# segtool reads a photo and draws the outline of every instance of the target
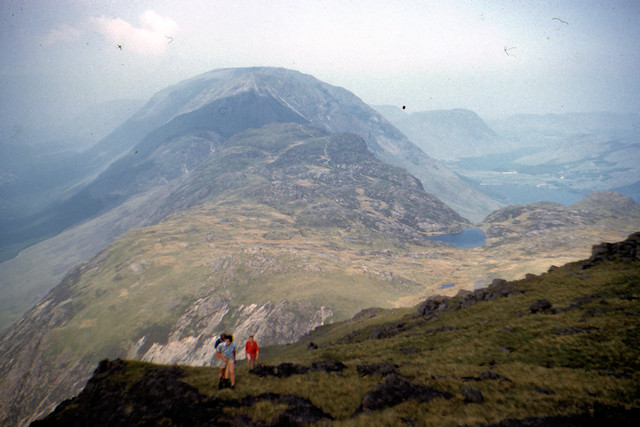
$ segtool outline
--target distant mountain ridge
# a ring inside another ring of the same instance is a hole
[[[501,120],[491,120],[490,125],[499,133],[510,138],[515,137],[520,138],[524,132],[532,137],[559,137],[579,134],[590,133],[603,138],[612,138],[636,135],[640,127],[640,114],[636,113],[625,114],[606,112],[592,112],[585,113],[546,114],[542,115],[530,114],[522,114],[511,116]]]
[[[421,111],[408,114],[396,106],[376,106],[377,110],[391,121],[391,123],[404,133],[428,155],[440,160],[449,161],[464,158],[481,156],[511,149],[511,143],[498,135],[474,112],[464,109]]]

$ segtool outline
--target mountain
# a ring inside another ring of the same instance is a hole
[[[612,139],[637,135],[640,124],[640,114],[636,113],[622,114],[607,112],[593,112],[586,113],[544,114],[546,115],[524,114],[511,116],[505,119],[491,121],[490,125],[498,133],[514,141],[522,141],[528,144],[540,145],[550,142],[557,138],[578,134],[592,134],[601,138]]]
[[[593,242],[611,240],[640,227],[633,202],[624,210],[601,206],[587,224],[571,222],[527,236],[524,241],[495,244],[492,236],[485,247],[463,250],[428,239],[436,234],[456,233],[471,224],[429,190],[429,185],[475,203],[473,195],[440,179],[450,173],[411,144],[407,138],[349,92],[320,83],[311,77],[280,69],[242,69],[211,72],[159,93],[139,112],[117,130],[87,151],[93,175],[67,192],[68,196],[38,224],[69,225],[63,232],[23,251],[21,255],[0,265],[4,296],[19,296],[33,307],[0,337],[0,381],[5,392],[0,399],[0,417],[5,424],[17,424],[49,412],[57,403],[79,391],[96,363],[103,358],[125,357],[164,363],[204,364],[211,359],[211,340],[222,330],[233,330],[240,341],[252,332],[263,344],[291,342],[321,324],[344,320],[365,307],[407,307],[437,293],[455,294],[460,289],[472,289],[499,277],[512,279],[547,270],[550,259],[558,263],[581,259]],[[413,161],[413,169],[432,171],[422,179],[388,162]],[[2,313],[20,314],[21,307],[3,302]],[[534,223],[546,219],[533,215],[518,219]]]
[[[218,390],[216,368],[159,365],[127,360],[102,360],[82,392],[59,406],[33,426],[162,424],[167,425],[322,425],[329,423],[356,425],[407,425],[593,426],[600,425],[634,426],[640,414],[639,371],[640,341],[637,318],[640,311],[640,232],[619,243],[595,245],[590,258],[516,281],[496,280],[487,288],[450,297],[435,296],[411,309],[384,310],[379,308],[364,310],[348,321],[320,327],[292,345],[261,348],[261,364],[250,372],[244,363],[238,363],[236,390]]]
[[[407,114],[398,107],[390,106],[380,106],[374,108],[382,114],[396,127],[407,136],[426,153],[439,160],[448,161],[471,157],[477,157],[489,154],[513,150],[511,143],[497,134],[475,113],[469,110],[462,109],[427,111],[418,112]]]
[[[590,113],[575,113],[558,115],[521,115],[490,123],[498,134],[512,142],[513,150],[504,152],[446,162],[447,166],[459,174],[479,183],[484,190],[506,205],[543,201],[550,201],[571,204],[594,192],[617,191],[640,202],[640,171],[637,166],[640,160],[640,141],[638,137],[640,118],[638,114]]]
[[[533,171],[537,169],[549,176],[550,184],[557,183],[581,192],[603,191],[636,184],[640,179],[640,139],[636,136],[632,138],[605,139],[591,134],[579,134],[563,138],[551,147],[544,150],[523,156],[514,160],[517,169]]]
[[[0,277],[3,295],[12,295],[10,302],[2,298],[0,306],[8,319],[22,313],[47,293],[71,267],[102,249],[130,227],[144,226],[163,219],[162,215],[149,213],[149,204],[161,203],[169,185],[186,176],[211,154],[228,138],[240,132],[272,123],[312,124],[329,132],[348,132],[360,135],[371,152],[382,161],[404,168],[421,180],[424,190],[437,197],[464,217],[479,221],[488,213],[498,208],[498,204],[442,165],[425,154],[382,117],[347,90],[329,85],[303,73],[277,68],[246,68],[217,70],[194,77],[159,92],[140,110],[108,136],[82,153],[83,181],[53,194],[63,194],[54,205],[38,214],[17,218],[1,224],[0,239],[6,257],[15,255],[17,251],[42,240],[42,245],[32,246],[15,258],[0,264]],[[164,208],[163,215],[174,213]]]
[[[33,129],[22,128],[11,134],[3,134],[0,146],[0,198],[4,202],[0,206],[0,233],[2,240],[0,247],[0,260],[10,259],[22,249],[53,233],[47,230],[33,230],[34,221],[42,218],[42,212],[50,209],[75,186],[93,174],[92,163],[95,156],[90,150],[91,146],[101,140],[117,128],[139,110],[144,102],[137,100],[124,99],[103,103],[89,107],[80,115],[72,120],[53,127]]]
[[[154,197],[145,199],[144,208],[129,212],[129,216],[142,215],[155,225],[130,231],[96,256],[71,270],[60,284],[5,334],[0,345],[0,374],[4,388],[15,392],[2,398],[3,420],[12,423],[51,407],[77,389],[90,373],[91,367],[102,355],[135,357],[145,360],[201,364],[211,361],[211,342],[225,327],[233,327],[241,336],[253,333],[265,343],[290,342],[328,319],[342,319],[369,305],[391,306],[400,299],[424,289],[417,272],[426,268],[415,261],[397,271],[392,265],[393,253],[407,247],[425,248],[433,245],[427,238],[435,232],[455,232],[471,225],[436,198],[423,190],[421,182],[404,170],[378,161],[360,137],[353,134],[331,134],[315,126],[291,123],[271,125],[239,133],[217,145],[210,157]]]
[[[426,191],[435,195],[463,216],[473,220],[498,207],[491,199],[475,190],[442,165],[425,154],[381,116],[347,90],[326,84],[310,76],[294,71],[276,68],[250,68],[217,70],[200,75],[159,92],[126,126],[141,129],[158,128],[159,137],[166,137],[186,129],[207,129],[225,137],[249,128],[257,128],[265,124],[275,122],[292,122],[313,124],[331,132],[348,132],[360,135],[365,141],[370,151],[383,161],[406,169],[421,180]],[[108,147],[121,145],[109,140]]]
[[[175,168],[164,172],[162,163],[145,157],[168,139],[190,132],[206,132],[208,137],[224,139],[244,130],[276,122],[310,123],[332,132],[352,132],[362,136],[370,150],[381,160],[406,169],[421,180],[427,192],[434,194],[465,217],[478,220],[498,206],[492,199],[471,186],[438,162],[426,155],[381,116],[350,92],[321,82],[313,77],[285,69],[269,68],[215,70],[179,83],[156,94],[141,110],[108,136],[84,153],[82,167],[93,172],[82,185],[69,189],[60,203],[33,217],[18,219],[2,228],[2,241],[13,248],[11,254],[31,243],[50,237],[71,226],[105,212],[135,194],[176,177]],[[202,159],[200,154],[184,153],[191,159]],[[137,154],[144,159],[134,161],[125,157]],[[128,187],[139,178],[144,182]],[[153,177],[146,177],[149,168]]]
[[[640,206],[620,195],[598,195],[573,209],[588,220],[573,220],[579,214],[558,208],[550,228],[546,206],[524,206],[518,214],[491,217],[481,227],[494,233],[499,225],[522,225],[523,238],[512,242],[507,235],[488,236],[486,247],[464,250],[428,240],[429,229],[455,232],[446,226],[460,217],[422,189],[419,182],[403,170],[380,163],[354,134],[332,134],[308,125],[269,125],[259,130],[249,130],[226,141],[213,156],[163,194],[162,204],[152,197],[145,201],[151,215],[163,216],[165,205],[181,206],[181,211],[154,225],[131,230],[96,256],[70,271],[63,281],[0,338],[0,379],[6,392],[0,398],[0,413],[4,424],[14,425],[46,414],[63,400],[79,392],[100,359],[121,357],[166,364],[207,365],[211,362],[213,338],[222,331],[232,331],[240,343],[252,333],[262,345],[293,342],[320,325],[347,319],[366,307],[401,307],[419,303],[429,296],[485,286],[497,277],[513,279],[546,271],[550,265],[586,257],[593,241],[609,241],[623,230],[640,229]],[[209,184],[194,192],[192,180]],[[458,219],[460,227],[468,225]]]

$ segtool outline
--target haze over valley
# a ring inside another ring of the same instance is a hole
[[[0,363],[0,419],[3,425],[25,425],[52,412],[59,403],[80,393],[100,360],[122,358],[167,365],[211,366],[214,340],[223,332],[231,330],[239,343],[254,335],[263,347],[296,343],[316,329],[352,321],[355,313],[407,313],[414,307],[428,319],[424,307],[473,293],[479,299],[513,288],[504,281],[537,281],[555,269],[599,255],[592,245],[622,241],[640,229],[640,109],[627,92],[640,85],[635,73],[638,53],[619,59],[619,79],[604,85],[582,66],[598,59],[609,70],[601,40],[586,47],[579,38],[594,16],[575,7],[546,4],[537,9],[511,5],[501,9],[488,2],[450,6],[412,4],[396,8],[380,3],[361,12],[387,31],[377,31],[363,20],[350,30],[335,26],[339,41],[307,22],[349,21],[355,4],[286,3],[301,22],[283,22],[282,30],[296,30],[300,44],[274,31],[271,47],[258,48],[266,33],[264,17],[280,15],[282,4],[269,9],[249,1],[242,44],[235,27],[221,24],[230,33],[209,39],[212,29],[191,13],[162,2],[153,10],[122,4],[122,16],[113,5],[69,3],[65,17],[45,5],[1,6],[10,25],[6,36],[34,54],[28,58],[0,39],[8,61],[0,69],[5,79],[0,138]],[[589,29],[610,41],[633,39],[639,32],[624,19],[640,15],[638,8],[625,5],[627,14],[599,6],[602,15],[618,22],[617,31],[601,23]],[[438,21],[429,31],[417,17],[463,23],[477,35],[466,48]],[[194,2],[193,10],[207,16],[238,21],[239,6]],[[621,262],[633,273],[638,265],[627,244],[599,246],[612,263]],[[52,59],[49,49],[58,46],[86,75]],[[556,74],[568,45],[582,54]],[[527,34],[506,23],[527,16],[545,20],[537,25],[525,19]],[[442,44],[462,49],[450,55],[431,42],[436,28]],[[521,87],[529,75],[548,75],[544,83]],[[413,69],[402,73],[386,64],[392,59]],[[361,338],[332,336],[331,347]],[[520,94],[496,91],[507,80]],[[406,24],[404,37],[390,30],[398,21]],[[534,61],[530,55],[548,55],[549,65]],[[637,298],[635,287],[619,297]],[[570,303],[560,289],[552,297]],[[567,84],[563,72],[582,82]],[[123,86],[113,85],[113,75],[120,76]],[[371,40],[361,34],[388,34]],[[551,278],[567,285],[559,272]],[[203,45],[220,55],[204,54]],[[564,85],[564,97],[553,89]],[[459,244],[455,238],[474,237]],[[614,322],[625,323],[619,312]],[[606,282],[606,270],[597,279]]]

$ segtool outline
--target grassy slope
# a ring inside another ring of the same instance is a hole
[[[209,396],[236,398],[268,392],[300,395],[335,418],[334,425],[398,425],[409,418],[419,425],[471,425],[497,422],[504,419],[587,413],[599,405],[640,408],[640,330],[637,319],[640,314],[640,265],[636,264],[606,264],[582,271],[579,263],[569,264],[552,272],[514,283],[526,293],[445,312],[438,318],[428,321],[414,315],[415,309],[387,310],[370,319],[353,320],[322,327],[294,345],[265,348],[261,363],[275,365],[284,362],[294,362],[309,366],[314,360],[337,359],[348,367],[341,373],[315,372],[286,378],[260,377],[250,374],[242,361],[239,365],[236,391],[217,391],[217,372],[208,368],[185,368],[188,374],[184,380]],[[410,399],[393,407],[355,416],[354,412],[365,394],[384,379],[376,376],[359,376],[356,365],[385,362],[397,363],[399,373],[415,384],[428,385],[454,394],[453,399],[434,399],[424,404]],[[228,408],[229,414],[242,413],[262,422],[270,422],[283,407],[262,401],[250,407]],[[410,328],[395,336],[380,340],[368,339],[372,328],[404,321]],[[465,403],[461,393],[462,388],[468,386],[480,390],[485,399],[483,403]],[[559,312],[532,313],[529,307],[540,298],[548,299]],[[509,379],[470,381],[462,377],[475,377],[489,370]],[[319,345],[318,350],[306,350],[309,340]],[[131,362],[132,375],[144,365]],[[443,326],[458,328],[444,332],[434,332]],[[570,328],[581,332],[564,334]],[[408,355],[400,349],[415,349]]]
[[[237,305],[272,302],[298,298],[330,307],[334,312],[333,322],[346,319],[362,308],[376,306],[389,308],[415,305],[426,295],[441,293],[455,294],[460,289],[472,289],[475,280],[500,277],[510,280],[523,277],[527,272],[540,273],[551,265],[587,257],[589,242],[597,241],[595,235],[610,241],[618,240],[619,231],[611,232],[607,224],[589,227],[586,232],[569,228],[511,243],[489,244],[483,248],[461,250],[435,243],[431,246],[398,245],[370,234],[329,228],[312,230],[296,227],[290,217],[264,207],[237,209],[228,204],[209,204],[172,217],[159,225],[130,231],[103,253],[103,258],[74,289],[74,299],[78,308],[74,317],[68,324],[54,332],[66,348],[73,348],[83,353],[90,349],[98,357],[114,357],[130,346],[147,327],[172,324],[186,306],[207,295],[216,295]],[[540,258],[525,257],[528,244]],[[454,282],[456,287],[440,290],[440,285]],[[616,225],[616,230],[628,228],[638,224]]]
[[[354,368],[356,364],[392,361],[400,366],[400,372],[414,380],[456,394],[453,400],[437,400],[424,404],[410,402],[370,415],[378,422],[398,423],[402,417],[410,417],[436,425],[493,422],[506,418],[584,412],[595,404],[639,406],[640,398],[637,389],[640,378],[638,373],[640,340],[636,317],[639,306],[636,300],[621,300],[622,295],[640,296],[640,271],[637,265],[613,271],[602,268],[581,272],[575,265],[530,281],[524,285],[532,290],[522,295],[476,305],[466,309],[447,313],[423,326],[421,319],[409,318],[418,325],[415,329],[386,340],[367,340],[360,343],[337,345],[329,344],[350,331],[366,325],[341,324],[319,331],[309,338],[322,346],[316,353],[307,351],[304,342],[271,354],[274,361],[294,360],[306,364],[317,358],[336,358],[350,367],[341,378],[325,374],[316,374],[318,384],[294,377],[286,380],[243,378],[250,390],[268,390],[300,394],[339,419],[349,418],[363,395],[378,379],[360,378]],[[483,404],[462,404],[459,390],[466,384],[459,377],[476,375],[488,369],[507,377],[512,381],[487,381],[474,384],[487,399]],[[574,299],[586,295],[603,296],[605,304],[597,300],[580,308],[554,315],[530,314],[528,307],[539,298],[547,298],[557,307],[568,307]],[[570,327],[595,330],[591,333],[560,336],[553,333]],[[435,329],[444,325],[460,329],[441,333],[425,333],[425,329]],[[606,315],[586,315],[588,309],[605,309]],[[400,348],[416,348],[419,353],[404,355]],[[535,388],[553,390],[554,396],[536,392]],[[616,372],[630,377],[619,379],[609,374]],[[401,312],[386,314],[391,318],[401,316]],[[501,352],[500,348],[513,348],[511,353]],[[240,381],[239,392],[246,388]],[[361,423],[371,422],[362,416]]]

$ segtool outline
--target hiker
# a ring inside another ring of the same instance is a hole
[[[219,367],[219,389],[223,389],[226,384],[225,372],[226,368],[226,363],[221,356],[221,352],[217,349],[222,345],[224,345],[224,341],[226,334],[223,333],[216,341],[214,345],[215,351],[216,349],[214,366]]]
[[[220,343],[216,350],[218,356],[225,364],[223,377],[220,381],[219,385],[219,389],[223,388],[230,385],[231,390],[235,388],[235,369],[236,347],[231,334],[223,334],[224,338],[222,343]]]
[[[258,354],[259,350],[258,343],[254,340],[254,336],[250,335],[249,339],[246,343],[245,348],[247,360],[250,369],[254,369],[258,358]]]

